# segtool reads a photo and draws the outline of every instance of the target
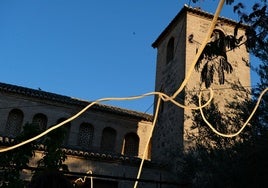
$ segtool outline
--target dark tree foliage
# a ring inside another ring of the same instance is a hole
[[[218,79],[220,84],[224,84],[225,77],[225,73],[232,73],[233,69],[231,64],[228,60],[226,54],[226,50],[233,50],[240,46],[241,44],[242,37],[237,38],[237,31],[241,23],[248,25],[246,29],[246,40],[245,44],[249,52],[257,57],[261,59],[268,59],[267,55],[268,45],[268,24],[267,9],[266,0],[261,0],[262,4],[261,3],[257,3],[253,5],[251,13],[247,14],[244,9],[245,7],[243,3],[239,3],[235,5],[233,9],[240,17],[240,21],[235,28],[233,35],[226,36],[220,31],[215,29],[212,36],[212,40],[208,43],[200,56],[197,63],[195,67],[198,71],[200,68],[202,63],[204,64],[201,71],[201,82],[204,82],[207,89],[213,82],[214,73],[218,73]],[[226,4],[231,4],[235,1],[226,1]],[[197,2],[197,0],[193,2]]]
[[[215,28],[211,37],[211,40],[207,43],[198,60],[195,66],[195,70],[199,71],[201,67],[201,83],[205,83],[205,88],[209,88],[213,82],[214,76],[216,73],[218,76],[218,80],[220,85],[224,84],[225,80],[225,73],[229,74],[233,72],[233,68],[227,57],[227,51],[232,50],[234,50],[239,47],[241,42],[244,36],[240,36],[238,39],[237,32],[240,25],[241,24],[236,24],[238,25],[234,28],[234,32],[233,35],[225,35],[225,33],[219,29]],[[226,3],[228,5],[232,4],[235,0],[227,0]],[[194,3],[198,2],[198,0],[193,0]],[[202,69],[201,66],[202,64],[203,64]]]
[[[38,162],[38,169],[35,171],[30,184],[30,187],[65,187],[63,183],[67,183],[66,186],[68,182],[64,180],[63,181],[64,177],[65,176],[61,175],[61,172],[68,171],[68,167],[64,162],[67,158],[67,156],[63,150],[62,149],[65,136],[67,131],[66,132],[66,127],[62,126],[58,128],[49,133],[40,140],[40,142],[43,146],[44,150],[43,153],[43,157]],[[62,177],[57,181],[55,179],[60,176]],[[50,181],[51,182],[46,182],[46,181]]]
[[[268,136],[267,131],[260,126],[257,115],[254,117],[250,123],[239,136],[231,138],[222,137],[216,134],[206,125],[201,116],[199,111],[193,111],[193,124],[192,129],[197,129],[198,133],[189,136],[196,144],[185,153],[185,159],[184,176],[192,182],[192,187],[264,187],[268,186],[267,178],[268,170],[268,145],[263,143],[268,142]],[[225,107],[229,109],[229,113],[222,115],[213,101],[209,107],[204,108],[204,113],[208,121],[219,131],[226,134],[236,132],[249,116],[253,108],[254,103],[250,100],[246,100],[241,102],[234,101]]]
[[[192,129],[197,129],[198,131],[198,137],[194,134],[189,136],[190,139],[193,139],[197,146],[201,145],[206,147],[207,149],[218,148],[220,149],[228,147],[227,145],[231,145],[230,144],[229,140],[218,135],[212,132],[212,130],[208,128],[206,124],[202,119],[202,117],[199,111],[195,111],[193,114],[193,120],[194,122],[191,128]],[[218,109],[217,105],[212,101],[209,107],[203,110],[206,115],[207,120],[214,123],[214,126],[218,131],[227,133],[227,126],[224,126],[221,112]]]
[[[218,76],[219,84],[224,84],[225,80],[225,72],[228,73],[232,73],[233,69],[231,64],[228,60],[227,55],[227,51],[229,50],[233,50],[238,47],[239,47],[241,42],[243,38],[241,35],[238,39],[237,36],[237,32],[239,27],[239,23],[234,29],[234,34],[232,35],[225,35],[225,33],[219,29],[215,28],[211,37],[211,41],[207,43],[198,60],[195,66],[195,68],[198,72],[199,68],[200,70],[201,64],[204,64],[201,71],[201,82],[205,83],[206,88],[210,87],[210,86],[213,82],[215,72],[217,72]]]
[[[25,145],[13,150],[6,152],[0,154],[0,187],[13,188],[22,188],[26,186],[26,182],[21,179],[21,174],[20,174],[23,169],[27,169],[30,159],[34,157],[36,146],[37,145],[43,144],[44,148],[43,158],[38,162],[38,166],[41,170],[41,171],[36,171],[34,177],[39,176],[42,171],[42,170],[54,172],[62,170],[64,171],[68,171],[68,166],[63,163],[67,157],[65,153],[61,149],[64,138],[66,132],[64,127],[61,127],[53,131],[48,134],[43,138]],[[39,126],[32,124],[27,123],[23,128],[23,130],[14,140],[14,144],[19,143],[35,136],[40,133]]]
[[[267,26],[268,21],[267,8],[266,4],[262,5],[258,3],[254,4],[252,8],[252,13],[248,14],[247,15],[244,11],[243,13],[244,7],[243,3],[238,3],[235,7],[234,5],[234,10],[240,17],[240,22],[250,26],[246,28],[246,34],[247,38],[246,45],[248,50],[257,57],[263,60],[264,59],[268,60],[267,52],[268,48],[267,46],[268,40],[268,24]]]
[[[62,151],[63,142],[65,137],[66,131],[66,127],[62,126],[51,132],[45,136],[42,142],[44,146],[44,155],[42,159],[38,162],[38,167],[47,169],[56,170],[61,170],[68,171],[68,166],[64,164],[64,162],[67,158],[67,156],[64,151]]]
[[[244,10],[244,4],[240,3],[234,7],[234,11],[238,13],[241,18],[241,22],[250,26],[247,30],[247,37],[248,39],[246,44],[249,52],[255,56],[260,59],[261,63],[256,67],[256,71],[260,77],[260,81],[257,86],[252,92],[257,99],[261,92],[268,88],[268,30],[268,18],[267,5],[265,0],[263,4],[257,3],[252,7],[252,11],[250,14],[246,14]],[[263,98],[261,103],[258,109],[258,118],[260,122],[263,126],[268,127],[268,95],[266,94]]]
[[[193,128],[198,128],[202,134],[201,138],[194,138],[197,142],[197,146],[192,148],[185,156],[185,171],[186,177],[190,179],[193,183],[193,187],[268,187],[268,135],[268,95],[265,94],[257,111],[250,122],[250,126],[247,126],[239,136],[240,139],[230,139],[230,145],[228,145],[228,141],[223,138],[218,138],[204,123],[200,116],[199,112],[194,112],[193,116],[195,122]],[[217,106],[212,103],[210,108],[204,109],[208,120],[219,130],[229,124],[234,125],[239,125],[247,119],[253,108],[256,103],[256,99],[264,89],[268,88],[268,70],[267,31],[267,14],[266,1],[259,1],[264,3],[263,5],[255,4],[252,9],[252,12],[248,14],[244,12],[244,6],[241,2],[234,6],[234,11],[240,15],[241,19],[241,23],[248,25],[246,33],[247,37],[246,45],[249,52],[257,57],[262,61],[256,69],[260,77],[260,81],[257,86],[253,91],[253,96],[252,100],[247,100],[239,102],[235,101],[226,105],[230,112],[226,114],[224,120],[217,110]],[[210,139],[214,145],[214,149],[209,143]]]
[[[231,102],[226,105],[224,114],[220,111],[217,104],[213,101],[207,107],[203,108],[203,112],[206,118],[213,126],[217,131],[226,134],[230,134],[236,132],[240,129],[243,122],[245,122],[253,108],[252,102],[250,100],[246,100],[242,102],[236,102],[238,101]],[[254,129],[251,127],[246,127],[245,131],[240,134],[239,136],[230,138],[224,137],[221,136],[212,131],[204,121],[201,115],[200,111],[192,111],[193,118],[192,119],[193,123],[191,127],[192,130],[197,130],[197,136],[196,132],[187,136],[191,139],[197,144],[194,146],[201,146],[207,148],[207,150],[212,150],[217,149],[222,150],[233,147],[234,144],[247,140],[252,138],[252,136]],[[198,105],[198,97],[193,95],[193,100]],[[243,93],[248,91],[244,90],[236,95],[244,95]]]
[[[34,146],[35,142],[33,142],[13,150],[3,153],[0,154],[0,186],[3,187],[17,188],[24,187],[24,182],[20,178],[20,174],[21,170],[28,166],[29,161],[34,155],[34,151],[35,147]],[[39,132],[39,127],[32,124],[28,124],[28,122],[23,128],[23,130],[20,135],[17,136],[14,140],[15,140],[13,144],[19,143],[37,135]]]

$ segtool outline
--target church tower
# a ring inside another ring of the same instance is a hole
[[[185,5],[176,16],[168,25],[151,46],[157,49],[157,61],[156,72],[155,91],[160,91],[170,96],[174,94],[183,82],[188,71],[201,44],[205,38],[213,18],[213,14],[205,12],[198,8],[191,8]],[[159,112],[158,119],[152,139],[152,160],[173,167],[178,167],[177,163],[179,158],[191,143],[187,138],[187,133],[191,132],[192,119],[191,121],[192,110],[181,108],[170,102],[162,102]],[[226,52],[228,59],[232,66],[233,70],[230,74],[225,73],[224,84],[220,84],[217,76],[214,76],[214,80],[210,87],[214,92],[214,101],[218,103],[220,110],[224,110],[224,102],[232,100],[235,95],[239,98],[238,92],[240,92],[235,85],[239,84],[242,86],[250,86],[250,69],[248,65],[249,60],[249,56],[244,45],[242,45],[238,48]],[[192,102],[191,97],[194,93],[198,95],[200,90],[206,89],[200,78],[200,72],[194,70],[183,91],[176,98],[176,102],[189,106],[195,106]],[[214,32],[225,36],[234,34],[234,29],[237,24],[235,21],[224,18],[219,18]],[[245,27],[239,27],[237,37],[245,41]]]

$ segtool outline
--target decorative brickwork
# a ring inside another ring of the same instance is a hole
[[[91,124],[87,123],[82,123],[79,128],[78,143],[78,145],[84,149],[90,149],[90,148],[92,145],[94,134],[94,128]]]
[[[23,112],[21,110],[17,109],[12,109],[9,113],[8,115],[6,124],[5,129],[5,135],[15,138],[13,137],[17,136],[20,132],[22,127],[23,117]]]

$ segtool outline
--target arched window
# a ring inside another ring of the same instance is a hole
[[[5,132],[7,136],[14,137],[18,135],[20,133],[23,121],[23,118],[24,116],[22,111],[18,109],[14,109],[10,111],[8,117],[5,129]]]
[[[137,134],[135,133],[129,133],[125,135],[124,144],[123,154],[125,155],[134,156],[138,156],[139,144],[139,138]]]
[[[62,127],[64,131],[64,135],[65,133],[64,138],[63,144],[65,145],[68,145],[69,138],[70,134],[71,124],[70,122],[67,123],[62,126]],[[66,118],[60,118],[57,122],[57,124],[62,122],[66,120]]]
[[[169,40],[168,45],[167,43],[166,56],[166,61],[167,65],[172,59],[173,61],[174,55],[174,37],[171,37]]]
[[[93,139],[94,129],[92,125],[88,123],[82,123],[79,128],[78,143],[78,145],[84,148],[87,148],[91,146],[92,144]]]
[[[39,114],[35,114],[33,118],[32,123],[37,125],[41,131],[46,129],[47,125],[47,116],[41,113],[37,113]]]
[[[102,133],[101,146],[101,150],[105,151],[114,152],[115,148],[116,135],[116,131],[112,128],[111,127],[108,127],[104,128],[104,129]]]

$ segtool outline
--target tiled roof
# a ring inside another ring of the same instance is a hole
[[[168,25],[154,42],[153,41],[152,47],[155,48],[159,45],[159,43],[166,35],[176,24],[180,17],[187,12],[190,12],[195,14],[198,15],[209,18],[209,19],[213,19],[213,17],[214,15],[199,8],[193,8],[186,5],[184,5],[184,6],[181,10]],[[234,25],[238,23],[234,20],[222,17],[219,17],[219,20],[223,21],[232,25]],[[244,27],[244,25],[241,25],[241,27]]]
[[[0,92],[16,94],[28,97],[45,100],[62,103],[71,105],[75,105],[79,106],[84,107],[90,104],[91,102],[74,98],[67,96],[57,94],[44,91],[40,90],[33,89],[20,86],[3,83],[0,82]],[[96,104],[92,106],[92,109],[97,110],[104,111],[108,113],[112,113],[124,116],[150,121],[152,121],[152,115],[135,111],[126,109],[124,109],[112,106],[100,104]]]
[[[62,151],[63,151],[68,155],[79,156],[87,159],[101,161],[120,162],[124,162],[135,164],[139,164],[141,161],[141,159],[137,157],[121,155],[121,154],[112,153],[108,153],[92,151],[86,151],[63,148]]]

